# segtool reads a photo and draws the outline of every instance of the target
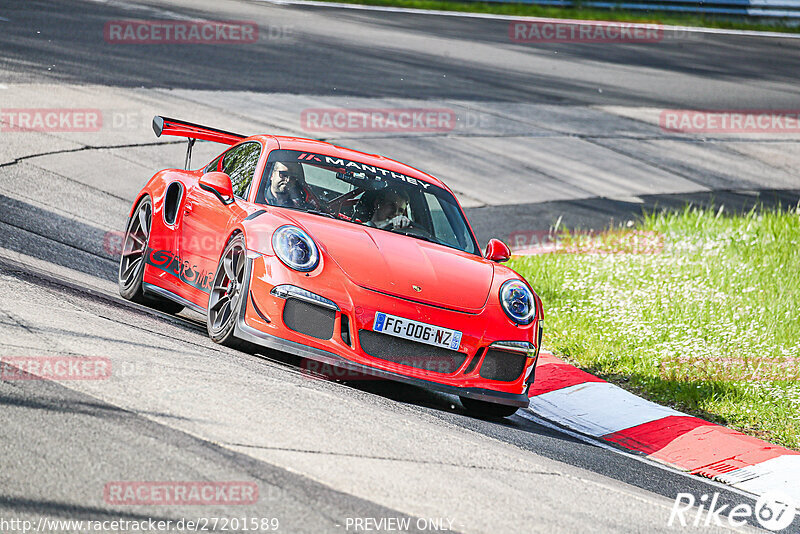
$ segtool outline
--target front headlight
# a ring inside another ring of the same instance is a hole
[[[531,291],[525,283],[519,280],[509,280],[502,285],[499,293],[500,301],[504,311],[513,322],[524,325],[532,322],[536,312],[536,307],[534,297]]]
[[[316,268],[319,263],[319,252],[314,242],[308,234],[296,226],[286,225],[277,229],[273,235],[272,240],[272,246],[278,258],[286,265],[292,269],[303,272],[311,271]]]

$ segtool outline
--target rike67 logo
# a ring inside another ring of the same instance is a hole
[[[760,496],[754,506],[744,503],[733,506],[719,503],[720,494],[716,492],[712,495],[704,494],[697,500],[691,493],[678,493],[672,508],[667,525],[671,527],[677,524],[683,527],[691,526],[695,527],[726,526],[734,528],[744,526],[753,517],[762,527],[771,531],[782,531],[792,524],[797,512],[792,498],[780,491],[770,491]]]

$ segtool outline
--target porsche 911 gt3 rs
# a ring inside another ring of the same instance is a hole
[[[459,203],[444,183],[428,174],[385,157],[358,152],[316,140],[268,135],[246,136],[159,116],[152,122],[156,134],[188,137],[187,169],[167,169],[154,174],[135,199],[126,229],[119,269],[120,295],[171,313],[188,307],[206,315],[208,334],[215,342],[245,350],[275,349],[334,366],[459,395],[466,409],[486,416],[505,417],[526,406],[541,342],[542,308],[540,299],[521,275],[500,264],[511,257],[507,245],[491,239],[483,254]],[[189,170],[192,144],[198,139],[232,145],[200,170]]]

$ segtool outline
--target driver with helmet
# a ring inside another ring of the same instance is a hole
[[[376,195],[373,205],[373,213],[367,225],[383,229],[405,228],[410,226],[412,222],[406,215],[407,209],[409,202],[409,198],[406,192],[395,188],[388,188]]]

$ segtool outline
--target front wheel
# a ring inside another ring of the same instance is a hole
[[[246,296],[244,292],[246,269],[246,249],[243,234],[238,234],[229,241],[224,250],[216,270],[208,303],[207,314],[207,328],[209,335],[214,342],[233,348],[247,352],[255,352],[256,346],[243,340],[236,338],[234,334],[236,321],[242,306],[246,305]]]
[[[480,417],[495,418],[503,418],[508,417],[516,413],[518,407],[477,400],[462,396],[460,399],[463,406],[469,413]]]

